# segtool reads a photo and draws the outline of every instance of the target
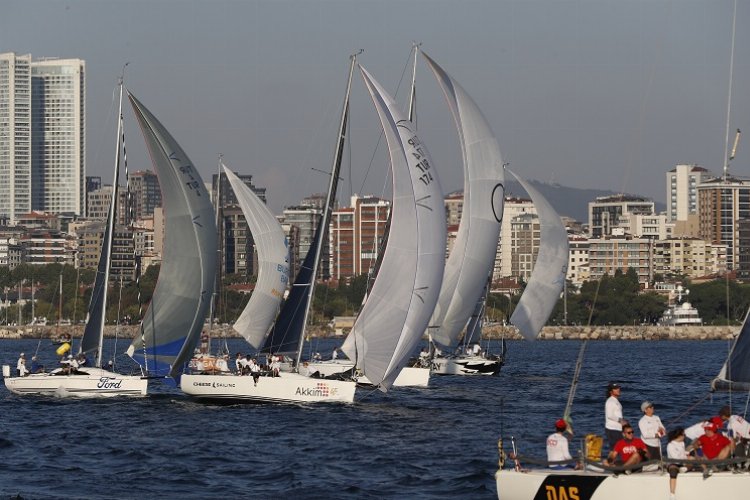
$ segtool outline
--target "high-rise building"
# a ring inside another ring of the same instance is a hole
[[[66,213],[84,215],[85,189],[85,62],[80,59],[50,59],[31,62],[31,131],[32,209],[55,213]]]
[[[700,166],[692,164],[679,164],[674,168],[666,173],[666,181],[667,219],[672,222],[681,221],[687,221],[689,216],[698,214],[698,205],[697,186],[707,180],[713,177],[706,169]]]
[[[529,281],[540,247],[541,228],[539,219],[536,213],[523,213],[512,218],[510,222],[511,230],[511,276]]]
[[[750,217],[750,182],[728,176],[726,178],[720,177],[709,180],[697,186],[699,218],[699,237],[713,243],[720,243],[726,245],[728,269],[732,270],[736,269],[739,262],[740,242],[737,221]]]
[[[518,216],[524,214],[536,214],[536,210],[531,200],[514,197],[506,197],[504,203],[503,215],[493,273],[493,280],[497,281],[504,277],[508,277],[513,276],[512,263],[512,231],[511,222]]]
[[[588,209],[589,235],[593,238],[598,238],[611,235],[613,227],[617,226],[620,216],[631,214],[654,214],[654,202],[644,198],[622,194],[611,196],[597,197],[595,201],[588,203]]]
[[[17,215],[29,213],[32,209],[31,146],[31,54],[18,56],[13,53],[1,53],[0,58],[0,217],[7,217],[12,225],[16,223]]]
[[[131,195],[131,201],[132,205],[131,209],[133,220],[141,220],[148,217],[153,216],[155,207],[161,206],[162,198],[157,176],[154,172],[147,170],[130,173],[128,181],[129,188]]]
[[[653,240],[645,238],[635,238],[628,236],[606,236],[606,237],[589,240],[589,280],[599,280],[605,273],[612,277],[618,269],[623,273],[627,273],[629,268],[635,269],[640,284],[645,287],[652,281],[653,273]]]

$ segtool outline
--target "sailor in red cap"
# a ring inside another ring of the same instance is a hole
[[[548,462],[560,462],[573,459],[569,452],[569,447],[568,440],[564,435],[567,425],[566,420],[560,419],[555,422],[555,432],[549,435],[546,442],[547,458]],[[555,469],[572,468],[575,466],[572,464],[553,464],[549,467]]]

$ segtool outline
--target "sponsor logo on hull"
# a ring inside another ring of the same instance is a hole
[[[605,478],[604,476],[566,475],[549,475],[544,480],[533,499],[534,500],[590,500],[598,487]]]
[[[332,397],[338,395],[338,388],[330,387],[328,383],[324,382],[319,382],[313,387],[303,387],[299,386],[296,388],[295,395],[301,396],[316,397]]]

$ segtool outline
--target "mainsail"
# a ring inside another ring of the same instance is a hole
[[[511,324],[515,325],[526,340],[535,339],[548,319],[562,292],[567,271],[569,248],[567,232],[559,216],[551,205],[538,191],[516,174],[508,170],[529,194],[536,209],[541,229],[540,234],[540,249],[529,281],[510,319]]]
[[[289,252],[288,243],[282,227],[263,201],[227,167],[222,164],[223,169],[233,189],[254,240],[258,255],[258,277],[250,299],[233,327],[253,347],[257,349],[261,346],[276,316],[288,282],[289,266]]]
[[[106,316],[107,292],[115,222],[117,211],[119,172],[121,157],[122,121],[122,107],[123,85],[121,80],[119,86],[119,98],[115,166],[111,200],[104,232],[99,260],[85,327],[80,346],[80,352],[89,353],[97,351],[94,365],[100,368],[103,335]]]
[[[504,181],[503,163],[497,142],[486,120],[478,107],[461,86],[427,55],[422,53],[444,92],[454,118],[463,152],[464,173],[463,210],[457,236],[445,267],[445,273],[436,307],[429,324],[429,332],[433,341],[444,346],[454,346],[470,318],[483,291],[482,287],[493,268],[503,211]]]
[[[420,340],[436,302],[443,274],[446,233],[442,192],[437,175],[427,150],[412,130],[413,124],[403,116],[395,102],[371,76],[367,71],[359,67],[380,118],[389,149],[393,180],[393,203],[388,244],[385,249],[381,266],[371,291],[342,349],[350,359],[356,359],[357,366],[369,380],[383,391],[388,391]]]
[[[158,281],[150,305],[143,318],[140,335],[136,336],[127,351],[132,358],[147,369],[151,376],[167,376],[178,379],[185,363],[193,353],[203,327],[213,293],[216,262],[217,234],[213,210],[208,193],[197,170],[179,145],[163,126],[129,91],[128,96],[143,133],[160,184],[164,214],[165,233],[162,263]]]

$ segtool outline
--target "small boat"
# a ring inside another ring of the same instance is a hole
[[[658,323],[663,326],[701,326],[703,322],[696,308],[692,307],[691,303],[687,301],[682,302],[683,292],[686,297],[690,290],[684,289],[681,285],[677,285],[677,298],[674,304],[671,304],[667,310],[666,309]]]

